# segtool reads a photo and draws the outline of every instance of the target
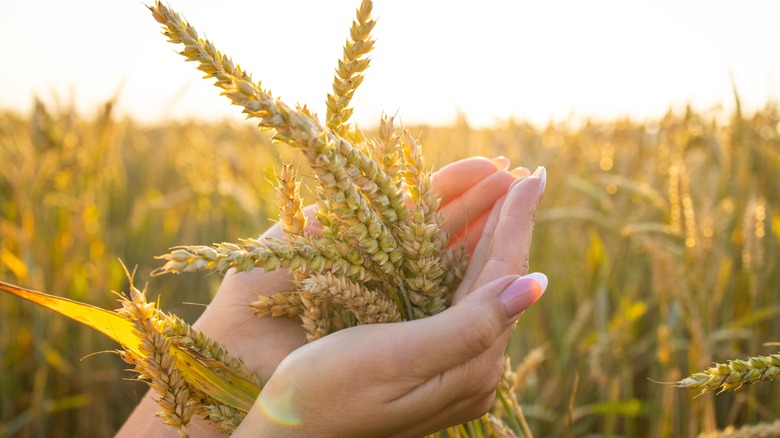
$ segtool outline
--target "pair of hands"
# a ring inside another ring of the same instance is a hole
[[[479,417],[492,406],[502,369],[503,354],[513,324],[521,312],[535,302],[546,288],[546,278],[540,274],[526,275],[535,210],[544,190],[545,176],[543,167],[532,175],[524,167],[508,171],[508,159],[471,158],[448,165],[434,174],[434,187],[443,200],[441,210],[454,245],[465,245],[472,255],[470,265],[449,309],[432,317],[403,323],[364,325],[343,330],[308,344],[298,321],[282,318],[256,318],[248,306],[256,297],[293,289],[292,276],[286,271],[266,272],[228,273],[212,303],[194,326],[220,343],[243,360],[266,383],[261,395],[234,436],[419,436]],[[122,429],[138,433],[139,419],[148,422],[152,400],[144,400]],[[217,431],[197,422],[191,429],[193,436]],[[279,225],[272,227],[265,235],[282,237]],[[313,228],[318,223],[310,216]]]

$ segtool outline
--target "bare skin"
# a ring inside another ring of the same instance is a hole
[[[293,289],[291,275],[284,271],[268,273],[261,270],[227,274],[216,296],[194,326],[220,343],[243,360],[266,384],[262,394],[236,434],[242,436],[418,436],[482,415],[491,405],[500,372],[503,353],[513,323],[521,312],[537,300],[543,289],[516,280],[526,273],[534,213],[545,183],[541,175],[528,177],[528,169],[518,168],[508,172],[506,159],[469,158],[444,167],[434,175],[434,188],[441,197],[445,224],[453,238],[452,245],[465,245],[474,255],[453,307],[431,318],[401,323],[354,327],[305,345],[303,331],[297,321],[280,318],[256,318],[247,305],[259,296]],[[152,416],[159,410],[148,394],[118,433],[118,437],[148,434],[176,436],[176,432]],[[215,428],[197,420],[190,427],[192,437],[217,435]],[[282,236],[278,226],[273,226],[265,235]],[[289,415],[293,424],[286,426],[279,415]],[[308,210],[312,228],[317,224]],[[349,419],[338,415],[350,411]]]

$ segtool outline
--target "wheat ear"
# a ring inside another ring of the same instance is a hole
[[[378,292],[372,291],[360,284],[329,273],[324,274],[314,274],[301,282],[301,290],[312,295],[321,297],[333,303],[341,305],[355,315],[359,322],[365,324],[391,322],[399,321],[402,317],[394,302]]]
[[[405,257],[403,265],[405,273],[405,286],[418,317],[438,313],[446,307],[448,291],[443,284],[445,270],[440,255],[446,252],[447,233],[443,231],[441,214],[437,210],[441,201],[434,193],[430,171],[425,170],[420,148],[417,142],[408,131],[404,130],[401,141],[404,161],[403,180],[409,191],[410,199],[416,203],[409,220],[400,226],[400,239]]]
[[[246,416],[246,413],[238,409],[223,405],[209,405],[206,410],[206,417],[211,423],[216,425],[221,433],[232,434],[237,428]]]
[[[350,36],[344,46],[342,59],[338,63],[333,82],[333,93],[328,95],[326,101],[327,110],[326,117],[327,128],[346,138],[346,132],[345,125],[354,111],[348,107],[354,93],[363,80],[363,73],[369,65],[370,59],[365,56],[373,49],[374,41],[371,37],[371,32],[376,23],[371,17],[372,5],[371,0],[363,0],[356,14],[356,18],[353,22],[350,31]]]
[[[702,393],[714,391],[719,389],[719,393],[728,390],[737,390],[743,386],[762,381],[772,381],[780,379],[780,353],[767,356],[757,356],[744,360],[733,360],[726,363],[717,363],[712,367],[702,372],[694,374],[677,382],[677,387],[700,389]]]
[[[122,356],[124,360],[132,359],[135,363],[140,378],[149,380],[151,386],[160,397],[157,401],[162,410],[158,415],[162,418],[163,422],[175,428],[181,437],[189,437],[187,427],[192,417],[199,408],[193,399],[202,398],[194,394],[180,373],[170,352],[171,346],[170,341],[161,333],[165,323],[159,316],[155,305],[146,301],[146,289],[141,291],[131,286],[130,298],[120,300],[122,307],[118,313],[127,317],[133,324],[136,331],[142,340],[140,348],[145,357],[141,358],[132,354],[126,354]]]
[[[350,249],[348,245],[327,239],[311,239],[299,236],[288,236],[293,244],[280,239],[264,237],[256,239],[245,239],[239,244],[225,242],[211,246],[189,246],[175,247],[171,253],[155,257],[167,261],[163,266],[153,271],[152,275],[159,275],[169,273],[192,272],[202,270],[211,270],[223,273],[233,267],[238,271],[251,271],[255,266],[270,271],[282,268],[307,272],[319,272],[330,270],[341,273],[357,280],[366,281],[374,279],[374,275],[366,266],[366,262],[360,254]]]
[[[296,236],[303,236],[306,225],[306,217],[303,210],[303,201],[300,194],[300,181],[296,181],[296,176],[290,165],[286,164],[282,168],[281,174],[277,176],[276,191],[276,204],[279,209],[280,225],[285,235]]]

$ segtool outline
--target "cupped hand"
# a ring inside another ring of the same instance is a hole
[[[526,275],[535,210],[544,188],[544,168],[533,175],[513,183],[507,194],[489,202],[489,213],[483,222],[466,275],[456,294],[454,305],[439,314],[419,320],[389,324],[365,325],[342,330],[299,348],[286,356],[264,388],[259,398],[234,436],[360,436],[419,436],[476,418],[492,407],[502,368],[503,353],[513,324],[519,315],[541,296],[548,280],[541,274]],[[463,238],[475,231],[465,229],[472,221],[464,221]],[[461,190],[453,202],[469,193]]]
[[[194,327],[221,343],[232,353],[243,359],[249,369],[257,373],[265,383],[285,356],[305,343],[305,335],[299,321],[286,318],[258,318],[253,314],[249,305],[259,296],[294,290],[291,273],[286,270],[270,272],[258,269],[247,272],[236,273],[233,269],[225,277],[216,295]],[[485,225],[488,215],[516,178],[529,175],[526,168],[517,168],[508,172],[509,161],[505,158],[489,159],[481,157],[474,157],[455,162],[444,167],[433,175],[434,190],[443,198],[440,210],[444,217],[444,226],[452,237],[451,244],[462,245],[473,251]],[[319,230],[319,223],[315,220],[313,207],[307,207],[307,232],[316,235]],[[263,235],[274,237],[284,237],[280,227],[277,223]]]
[[[225,346],[231,353],[242,358],[249,369],[258,374],[263,382],[268,382],[281,361],[292,352],[304,344],[305,336],[298,320],[283,318],[256,318],[249,306],[258,296],[293,290],[292,275],[286,270],[270,272],[257,269],[248,273],[231,271],[225,277],[216,295],[194,327]],[[479,156],[459,161],[446,166],[434,174],[434,188],[442,199],[441,211],[445,219],[444,225],[451,235],[453,245],[463,245],[476,254],[485,251],[476,245],[483,233],[488,217],[495,205],[501,203],[509,187],[518,178],[528,176],[528,170],[520,167],[508,172],[508,160],[501,158],[490,160]],[[148,393],[118,433],[117,437],[148,436],[177,436],[176,432],[153,416],[159,409]],[[217,435],[216,429],[204,422],[195,420],[190,425],[192,436]],[[315,219],[312,208],[307,208],[309,233],[316,234],[318,223]],[[283,237],[283,231],[276,225],[264,234],[268,236]]]

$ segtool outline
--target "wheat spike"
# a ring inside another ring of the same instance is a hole
[[[378,133],[378,141],[373,141],[371,147],[373,156],[377,158],[379,164],[386,174],[391,175],[393,183],[397,185],[401,183],[401,173],[402,169],[400,145],[400,137],[397,133],[394,124],[394,118],[386,115],[381,115]]]
[[[286,235],[297,236],[303,236],[306,225],[306,218],[303,209],[303,201],[300,194],[300,182],[296,180],[296,176],[290,165],[285,164],[282,168],[281,174],[277,177],[276,190],[276,203],[279,210],[280,219],[279,222],[282,229]]]
[[[124,298],[120,300],[122,307],[118,312],[128,318],[133,324],[138,334],[143,340],[140,347],[145,357],[141,358],[129,353],[123,355],[123,360],[134,360],[137,370],[142,370],[139,377],[150,380],[150,385],[160,397],[157,401],[162,410],[159,414],[164,423],[175,428],[181,437],[189,437],[187,426],[198,408],[193,399],[201,399],[191,389],[176,367],[174,359],[170,354],[171,343],[162,332],[164,321],[159,316],[155,305],[146,301],[146,290],[141,291],[132,286],[129,299]]]
[[[312,295],[321,297],[333,303],[342,305],[356,316],[359,322],[365,324],[391,322],[400,321],[401,315],[395,303],[380,293],[368,290],[365,286],[337,276],[330,273],[324,274],[315,274],[301,282],[302,290]]]
[[[678,387],[700,389],[702,393],[713,391],[720,389],[719,393],[728,390],[737,390],[743,386],[762,381],[772,381],[780,379],[780,353],[767,356],[757,356],[744,360],[733,360],[726,363],[717,363],[712,367],[702,372],[694,374],[676,383]]]
[[[415,205],[409,221],[400,226],[400,239],[404,253],[405,285],[418,317],[438,313],[446,307],[448,298],[448,290],[443,284],[445,270],[441,255],[446,252],[447,235],[442,229],[442,216],[437,210],[441,200],[434,194],[430,172],[425,170],[419,145],[409,132],[404,129],[401,140],[404,162],[403,180]]]
[[[367,281],[373,279],[370,260],[366,260],[356,251],[343,242],[336,242],[330,239],[311,239],[299,236],[288,236],[292,243],[280,239],[264,237],[256,239],[245,239],[239,244],[225,242],[214,246],[188,246],[176,247],[171,253],[156,257],[167,261],[164,265],[153,272],[153,276],[168,273],[193,272],[201,270],[212,270],[223,273],[232,267],[239,271],[250,271],[256,267],[271,271],[284,268],[306,272],[318,272],[329,270],[342,273],[352,278]]]
[[[246,413],[237,409],[222,405],[217,406],[208,406],[206,412],[206,416],[209,422],[215,424],[222,433],[232,434],[240,424],[246,416]]]
[[[306,338],[307,342],[312,342],[328,334],[330,330],[330,309],[327,300],[321,296],[304,292],[300,292],[300,297],[302,304],[299,314],[303,327],[306,333]]]
[[[303,304],[299,293],[278,293],[268,296],[259,296],[250,306],[258,317],[268,316],[275,317],[295,317],[301,312]]]
[[[373,49],[374,41],[371,37],[371,32],[376,23],[371,17],[372,5],[371,0],[363,0],[356,14],[356,18],[353,22],[350,31],[350,38],[346,41],[343,51],[343,58],[339,60],[333,82],[333,94],[328,94],[326,101],[327,111],[326,117],[327,127],[345,138],[346,131],[345,126],[352,114],[352,109],[348,107],[354,93],[363,80],[362,72],[366,70],[370,61],[366,56]]]

